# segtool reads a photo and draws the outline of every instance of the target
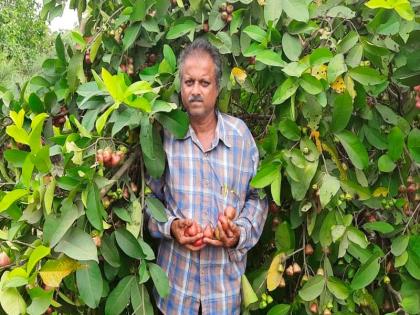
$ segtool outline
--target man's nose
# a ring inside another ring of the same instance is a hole
[[[201,95],[201,92],[200,87],[198,82],[194,82],[194,84],[192,88],[192,94],[195,95]]]

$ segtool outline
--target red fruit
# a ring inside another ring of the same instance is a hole
[[[221,214],[219,214],[219,220],[221,224],[223,229],[226,230],[228,229],[228,219],[225,215]]]
[[[298,263],[294,262],[296,263],[293,263],[293,268],[292,266],[293,270],[293,273],[299,273],[301,272],[301,268]]]
[[[51,306],[49,307],[48,308],[45,312],[45,314],[52,314],[54,310],[53,309]]]
[[[277,204],[273,201],[272,201],[269,206],[269,208],[270,212],[274,214],[278,213],[279,208],[278,208]]]
[[[107,147],[109,148],[106,148],[103,152],[103,162],[105,166],[109,167],[111,164],[112,152],[111,148]]]
[[[233,5],[229,4],[228,6],[227,4],[226,11],[229,15],[230,14],[232,13],[234,9]]]
[[[198,247],[202,245],[203,245],[203,239],[201,238],[197,240],[193,243],[193,246]]]
[[[318,305],[316,303],[312,303],[310,306],[310,309],[311,313],[316,314],[318,313]]]
[[[313,254],[314,250],[311,244],[310,245],[309,243],[305,245],[305,249],[304,250],[305,254],[309,256]]]
[[[4,267],[10,265],[11,261],[9,257],[5,252],[1,252],[0,255],[0,267]]]
[[[111,161],[111,166],[114,167],[118,166],[121,160],[121,156],[114,152],[113,154],[112,152]]]
[[[138,187],[137,186],[134,182],[130,182],[130,186],[132,191],[135,193],[138,191]]]
[[[228,14],[226,11],[223,11],[221,14],[221,18],[223,21],[227,21],[229,15]]]
[[[96,247],[100,247],[101,245],[101,239],[99,235],[92,237],[92,239],[94,242],[96,246]]]
[[[231,206],[227,206],[225,210],[225,214],[228,219],[233,220],[235,218],[236,214],[236,209]]]
[[[286,268],[285,273],[289,276],[293,276],[294,274],[294,270],[292,265],[290,265]]]
[[[211,227],[209,226],[211,225],[207,225],[204,230],[204,237],[211,238],[213,238],[213,232]]]
[[[229,23],[232,21],[232,15],[228,15],[226,19],[226,22]]]
[[[198,228],[195,222],[194,222],[190,227],[186,228],[185,233],[187,236],[195,236],[198,232]]]

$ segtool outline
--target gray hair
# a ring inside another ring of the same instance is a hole
[[[222,75],[221,59],[218,50],[205,39],[201,38],[197,38],[182,51],[178,60],[179,70],[179,77],[181,81],[182,79],[183,66],[186,59],[197,52],[203,52],[208,54],[212,59],[215,66],[215,72],[216,82],[217,88],[220,88],[220,83]]]

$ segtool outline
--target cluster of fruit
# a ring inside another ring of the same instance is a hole
[[[126,73],[131,76],[132,75],[134,74],[134,61],[132,57],[128,57],[127,59],[126,57],[126,64],[122,63],[120,66],[121,71]]]
[[[129,190],[127,186],[126,185],[123,189],[119,188],[118,188],[114,191],[109,191],[102,199],[102,203],[105,209],[108,209],[113,202],[120,199],[124,198],[125,200],[129,200],[130,198],[130,194]],[[130,187],[133,193],[135,193],[139,190],[137,186],[134,182],[130,182]]]
[[[273,298],[269,295],[265,293],[262,293],[261,298],[261,300],[259,304],[259,308],[262,309],[266,308],[269,303],[270,305],[273,301]]]
[[[124,31],[127,27],[127,24],[123,24],[119,26],[117,30],[112,30],[110,31],[110,35],[114,37],[114,38],[117,43],[121,43],[121,38],[122,40],[123,35],[122,35]]]
[[[420,85],[418,85],[414,87],[414,91],[416,92],[416,107],[420,109]]]
[[[183,235],[192,237],[199,233],[203,232],[203,238],[196,240],[193,244],[193,246],[198,247],[202,245],[204,237],[220,240],[220,232],[217,226],[214,230],[210,224],[206,226],[203,230],[199,224],[194,221],[192,225],[185,230]],[[235,218],[236,214],[236,209],[231,206],[227,206],[223,214],[219,214],[218,220],[221,224],[224,230],[228,230],[229,222]],[[232,235],[227,235],[230,236]]]
[[[60,112],[53,117],[52,122],[55,127],[62,127],[66,121],[66,116],[68,113],[68,111],[66,107],[61,105]]]
[[[229,23],[232,21],[232,14],[234,10],[234,8],[232,4],[222,3],[219,7],[219,11],[221,14],[221,19],[226,22]]]
[[[110,147],[106,147],[105,149],[101,149],[97,150],[96,155],[96,160],[99,164],[109,168],[110,167],[115,167],[119,165],[123,161],[124,161],[126,153],[127,153],[127,149],[124,145],[120,145],[117,151],[113,151]]]

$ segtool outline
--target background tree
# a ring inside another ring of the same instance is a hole
[[[166,163],[160,135],[163,128],[182,138],[188,127],[188,117],[180,107],[177,56],[183,47],[197,36],[205,36],[223,54],[223,77],[219,108],[242,118],[248,123],[258,143],[261,159],[259,170],[251,184],[271,199],[270,212],[261,240],[249,255],[247,275],[242,278],[243,313],[270,314],[420,314],[419,198],[420,124],[416,103],[419,99],[419,41],[418,3],[406,1],[315,1],[295,0],[185,1],[149,0],[95,1],[73,0],[69,3],[85,21],[83,33],[71,32],[69,44],[58,36],[55,41],[56,55],[43,63],[41,74],[33,76],[18,95],[1,88],[0,141],[3,145],[0,161],[0,220],[1,257],[0,303],[5,312],[38,314],[55,310],[60,313],[151,314],[153,307],[149,295],[152,284],[162,296],[168,293],[167,277],[154,262],[154,244],[143,228],[145,206],[157,221],[166,221],[162,204],[151,196],[144,179],[146,170],[154,177],[161,177]],[[63,9],[63,1],[46,1],[41,13],[48,19]]]

